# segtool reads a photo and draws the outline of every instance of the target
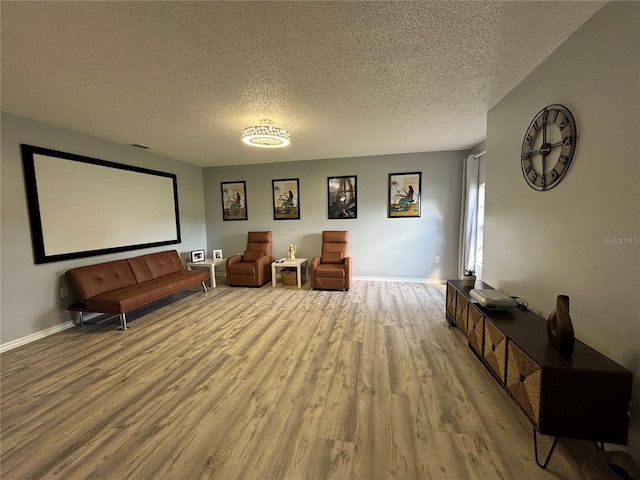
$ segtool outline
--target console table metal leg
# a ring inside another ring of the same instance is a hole
[[[539,460],[537,441],[537,432],[535,428],[533,428],[534,445],[535,455],[535,459],[538,466],[543,469],[546,469],[553,453],[559,438],[560,437],[556,436],[551,447],[544,464],[541,464]]]

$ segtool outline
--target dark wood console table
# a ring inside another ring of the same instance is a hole
[[[474,287],[463,286],[463,280],[447,280],[446,317],[450,327],[457,326],[467,337],[469,347],[507,393],[521,408],[533,425],[534,445],[536,461],[540,467],[546,468],[559,437],[566,437],[604,443],[627,444],[632,378],[630,371],[576,339],[572,359],[562,358],[549,344],[546,327],[546,320],[531,312],[520,309],[494,310],[482,308],[469,294],[471,289],[492,289],[489,285],[478,281]],[[537,433],[556,437],[544,463],[538,460]]]

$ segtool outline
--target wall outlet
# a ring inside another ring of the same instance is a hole
[[[60,297],[63,298],[67,297],[68,295],[68,288],[66,287],[61,287],[60,290]]]
[[[437,265],[440,261],[440,257],[439,256],[435,256],[435,262]]]

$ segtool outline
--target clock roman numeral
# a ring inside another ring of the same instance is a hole
[[[562,121],[558,124],[558,126],[561,130],[568,126],[569,124],[569,120],[563,115]]]

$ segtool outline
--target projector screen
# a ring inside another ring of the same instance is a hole
[[[177,188],[177,177],[172,174],[21,144],[30,219],[35,263],[39,264],[164,245],[180,243],[180,233]]]

